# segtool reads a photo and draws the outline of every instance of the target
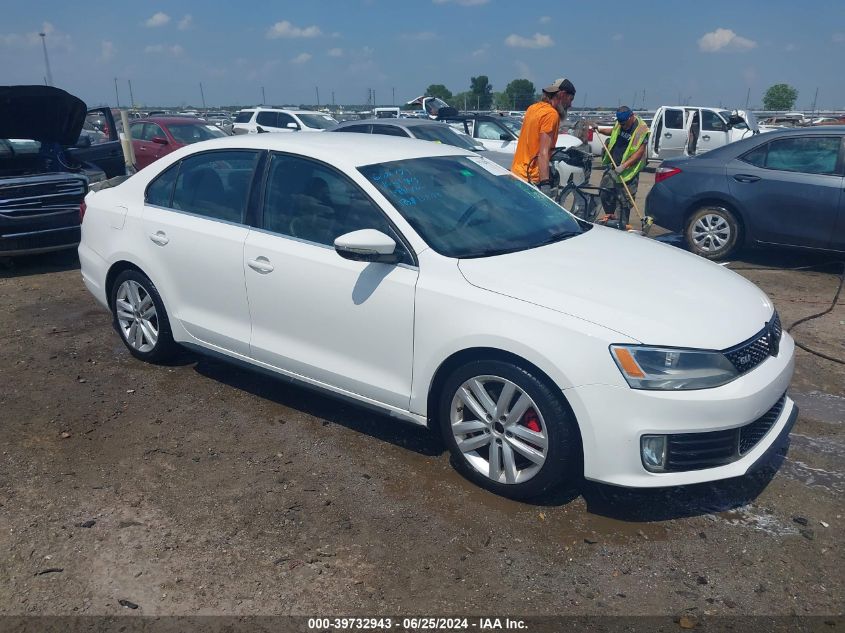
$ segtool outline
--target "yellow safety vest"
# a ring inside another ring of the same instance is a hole
[[[637,125],[633,133],[626,149],[623,155],[622,162],[624,162],[640,148],[647,137],[649,130],[648,126],[637,116]],[[620,175],[622,180],[627,182],[634,178],[641,170],[644,167],[647,160],[647,153],[644,153],[639,162],[626,168]],[[610,163],[609,155],[618,139],[621,127],[618,121],[614,126],[608,143],[607,150],[603,156],[602,162],[605,166]]]

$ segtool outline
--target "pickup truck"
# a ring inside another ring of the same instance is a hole
[[[79,241],[81,218],[84,211],[84,197],[91,182],[104,180],[126,173],[123,155],[114,118],[109,108],[88,109],[80,99],[54,87],[36,85],[32,86],[0,86],[0,256],[12,256],[75,248]]]
[[[648,143],[648,161],[660,161],[671,158],[696,155],[761,132],[771,131],[771,128],[759,126],[753,113],[749,111],[737,110],[732,111],[721,108],[692,106],[662,106],[656,111],[651,125]]]

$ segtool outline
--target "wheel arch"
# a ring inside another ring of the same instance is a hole
[[[580,424],[566,396],[551,377],[541,368],[527,359],[515,353],[492,347],[473,347],[456,351],[449,356],[439,365],[430,382],[427,397],[427,421],[429,428],[436,429],[435,419],[437,415],[437,401],[447,377],[457,368],[470,362],[491,360],[495,360],[510,363],[529,371],[546,384],[553,393],[560,395],[561,401],[574,421],[578,434],[579,443],[582,443]]]
[[[120,274],[127,270],[134,270],[150,278],[144,270],[134,263],[127,260],[118,260],[111,265],[107,273],[104,288],[107,300],[110,304],[115,281]]]

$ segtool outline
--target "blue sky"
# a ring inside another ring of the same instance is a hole
[[[42,83],[46,72],[38,32],[46,31],[54,83],[92,104],[115,104],[114,77],[118,77],[121,105],[129,103],[127,80],[131,80],[136,103],[148,105],[201,105],[199,83],[203,84],[207,105],[260,103],[262,85],[269,103],[315,103],[317,87],[322,102],[363,103],[372,87],[381,106],[416,98],[430,83],[442,83],[455,93],[469,89],[470,76],[486,74],[497,91],[514,78],[529,78],[538,88],[561,76],[571,78],[578,91],[574,105],[615,106],[620,102],[641,106],[643,89],[647,108],[684,100],[707,105],[743,106],[750,87],[752,105],[759,104],[766,87],[783,81],[799,89],[798,108],[810,108],[817,87],[819,108],[845,108],[845,1],[810,8],[795,2],[632,2],[572,3],[526,0],[346,0],[254,2],[181,1],[90,4],[34,0],[6,4],[0,31],[0,84]]]

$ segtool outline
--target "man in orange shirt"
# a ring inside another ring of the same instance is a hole
[[[511,169],[513,173],[520,177],[538,185],[541,191],[551,197],[551,189],[549,171],[550,156],[556,145],[560,123],[565,119],[568,109],[571,105],[576,92],[574,85],[568,79],[560,78],[542,90],[541,100],[529,107],[526,111]]]

